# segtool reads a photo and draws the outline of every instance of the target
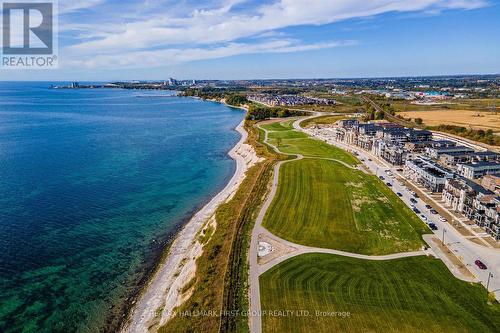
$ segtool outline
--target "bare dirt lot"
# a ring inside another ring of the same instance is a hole
[[[431,126],[436,126],[441,124],[462,126],[464,127],[476,129],[492,129],[496,134],[500,134],[500,113],[497,114],[493,112],[483,112],[464,110],[433,110],[431,111],[417,111],[403,112],[399,113],[402,117],[414,119],[417,118],[422,118],[424,124]]]

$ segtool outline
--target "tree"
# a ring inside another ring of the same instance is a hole
[[[423,119],[421,118],[415,118],[414,122],[419,125],[422,125],[423,123]]]

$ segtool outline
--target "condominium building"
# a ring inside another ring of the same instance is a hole
[[[443,167],[424,157],[418,157],[406,160],[404,170],[404,176],[409,179],[423,186],[432,192],[441,192],[445,185],[447,179],[453,178],[453,172]]]
[[[442,199],[446,205],[454,211],[463,215],[484,229],[496,240],[500,240],[500,220],[499,216],[500,210],[500,197],[493,192],[474,182],[461,176],[458,176],[452,179],[447,179],[443,190]]]
[[[457,164],[457,173],[466,178],[471,179],[477,179],[482,177],[486,175],[500,175],[500,162],[473,162],[471,163],[465,163]]]

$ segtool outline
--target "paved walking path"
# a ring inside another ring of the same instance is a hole
[[[283,164],[288,163],[306,158],[328,160],[334,161],[353,169],[358,169],[342,161],[330,158],[314,157],[305,157],[301,154],[282,153],[279,148],[269,143],[268,138],[268,130],[260,127],[265,132],[264,143],[271,147],[277,153],[296,157],[295,159],[278,162],[275,166],[271,188],[270,192],[265,201],[259,213],[252,232],[250,252],[250,325],[250,331],[253,333],[262,333],[262,318],[259,314],[261,310],[259,276],[264,272],[286,260],[299,255],[309,253],[322,253],[338,255],[369,260],[387,260],[424,255],[429,254],[424,251],[420,251],[400,253],[378,256],[371,256],[330,249],[306,246],[290,242],[279,237],[273,234],[262,226],[265,215],[271,204],[276,194],[278,186],[280,168]],[[293,250],[288,252],[283,255],[273,259],[263,265],[259,265],[258,260],[259,237],[266,236],[285,247]],[[318,113],[311,116],[298,119],[293,124],[293,129],[301,131],[300,123],[304,120],[317,117]]]

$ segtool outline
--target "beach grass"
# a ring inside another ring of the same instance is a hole
[[[409,332],[498,332],[500,325],[500,304],[487,304],[486,290],[481,285],[464,282],[455,278],[441,261],[422,256],[384,261],[372,261],[326,254],[305,254],[290,259],[272,268],[260,277],[262,310],[297,310],[293,315],[281,316],[277,313],[263,317],[263,333],[305,332],[326,333],[335,332],[380,332],[384,333]],[[304,310],[310,311],[308,316],[299,316]]]
[[[423,245],[421,234],[429,232],[425,225],[392,191],[375,176],[366,174],[361,171],[349,168],[335,161],[316,159],[305,159],[286,163],[280,169],[279,182],[276,195],[265,217],[263,225],[273,233],[287,240],[303,245],[335,249],[364,254],[378,255],[417,250]]]

